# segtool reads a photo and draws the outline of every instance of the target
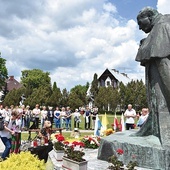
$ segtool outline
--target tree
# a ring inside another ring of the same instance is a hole
[[[62,91],[62,95],[60,103],[61,106],[68,106],[69,105],[68,101],[69,97],[69,93],[65,87]]]
[[[33,89],[37,89],[42,86],[50,86],[51,88],[51,78],[49,76],[49,72],[43,72],[42,70],[36,69],[32,69],[34,70],[26,70],[22,71],[21,82],[27,90],[25,95],[27,96],[31,94],[33,91]]]
[[[119,102],[121,109],[125,110],[124,109],[127,107],[128,104],[132,104],[134,108],[138,111],[142,109],[144,107],[148,107],[146,96],[146,87],[143,82],[142,80],[137,80],[135,81],[133,80],[126,85],[128,86],[126,86],[122,83],[120,83],[119,90]]]
[[[0,54],[0,91],[4,89],[2,88],[4,88],[6,83],[5,82],[8,77],[8,72],[6,66],[6,60],[2,58],[1,57],[1,52]]]
[[[96,77],[98,77],[96,73],[95,72],[92,83],[91,84],[91,89],[90,90],[91,96],[94,100],[96,96],[97,95],[99,90],[98,85],[98,78]]]
[[[88,87],[86,86],[78,85],[76,86],[70,90],[69,98],[68,99],[68,103],[71,108],[75,109],[76,108],[80,108],[78,107],[83,106],[87,104],[87,98],[86,94],[87,90]]]
[[[24,103],[26,105],[30,105],[31,108],[34,108],[36,104],[39,104],[41,106],[47,106],[49,102],[48,102],[51,95],[52,94],[51,87],[50,87],[46,85],[47,86],[42,86],[37,89],[33,89],[33,91],[31,95],[27,97]]]
[[[51,82],[51,78],[49,77],[49,73],[47,72],[43,72],[42,70],[36,69],[32,69],[34,70],[26,70],[22,71],[21,83],[22,83],[25,88],[24,95],[25,93],[26,99],[24,103],[25,105],[27,104],[31,106],[32,109],[34,107],[36,103],[40,104],[42,107],[42,105],[46,105],[49,103],[48,101],[50,97],[52,94]]]
[[[24,93],[25,89],[26,88],[22,87],[18,89],[16,89],[18,90],[14,89],[7,93],[7,95],[6,95],[4,100],[3,103],[3,104],[7,106],[14,105],[14,106],[19,105],[21,95]]]
[[[53,87],[52,94],[49,98],[48,103],[48,105],[53,106],[53,107],[60,106],[60,101],[61,103],[62,96],[60,88],[57,87],[57,83],[55,82],[54,81]]]
[[[112,110],[114,111],[116,109],[118,102],[118,93],[117,89],[112,88],[114,87],[108,86],[110,87],[99,87],[98,95],[96,96],[95,101],[95,105],[101,110],[106,110],[104,111],[109,110],[107,111]]]

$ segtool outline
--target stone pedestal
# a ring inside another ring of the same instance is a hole
[[[118,149],[122,149],[124,151],[123,156],[123,161],[126,166],[130,161],[137,161],[139,167],[148,168],[156,170],[170,170],[170,151],[163,148],[162,147],[158,137],[152,136],[139,137],[131,136],[137,131],[135,130],[128,130],[130,131],[118,132],[108,136],[101,139],[101,143],[98,152],[98,159],[104,160],[107,161],[109,157],[116,153],[117,148]]]

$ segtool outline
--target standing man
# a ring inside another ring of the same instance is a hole
[[[38,129],[39,127],[39,119],[41,111],[40,112],[39,106],[37,103],[36,105],[32,112],[33,114],[34,116],[35,114],[35,128]]]
[[[135,121],[134,119],[136,116],[136,111],[133,109],[131,104],[128,104],[128,107],[124,114],[124,115],[126,119],[126,130],[133,129],[134,129],[134,125]]]

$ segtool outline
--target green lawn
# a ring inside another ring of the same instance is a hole
[[[111,124],[115,123],[114,122],[114,115],[107,115],[107,117],[109,124],[108,122],[107,128],[112,128]],[[81,118],[80,129],[79,127],[80,131],[83,130],[84,130],[85,119],[82,115]],[[22,134],[22,140],[27,140],[28,138],[28,134],[29,133],[25,132],[23,133]],[[63,134],[66,139],[69,138],[70,138],[70,133],[72,132],[67,131],[69,132],[63,132]],[[89,131],[81,133],[81,136],[88,135],[92,135],[93,133],[93,131],[90,132]],[[32,133],[31,137],[33,138],[37,135],[35,133]],[[104,115],[99,115],[99,119],[101,120],[102,123],[102,116]],[[117,118],[120,123],[120,116],[118,115],[117,114]],[[72,120],[72,128],[73,130],[73,125],[74,123],[72,118]],[[134,120],[137,122],[137,119]],[[54,125],[53,126],[54,128]]]
[[[111,128],[111,124],[113,123],[114,119],[114,115],[107,115],[107,117],[109,124],[108,123],[107,128]],[[80,131],[83,130],[84,130],[85,124],[84,126],[85,122],[85,119],[82,115],[81,118],[80,129],[79,127]],[[28,138],[28,132],[23,132],[21,136],[22,140],[27,140]],[[81,136],[88,135],[94,134],[93,133],[93,131],[90,132],[89,131],[81,133]],[[72,132],[63,132],[63,134],[66,139],[69,138],[70,138],[70,133]],[[36,135],[36,133],[32,133],[31,136],[33,139]],[[99,118],[102,122],[102,115],[99,115]],[[73,130],[73,125],[74,123],[72,118],[72,120],[72,128]],[[117,116],[118,120],[120,120],[120,116]],[[53,126],[54,128],[54,125]]]
[[[65,138],[65,139],[69,139],[73,137],[70,137],[71,131],[69,132],[64,132],[62,133]],[[21,140],[25,140],[24,141],[28,139],[28,134],[29,133],[25,132],[23,134],[22,132],[21,139]],[[81,137],[85,136],[86,135],[93,135],[93,132],[92,132],[86,131],[88,132],[81,132]],[[36,135],[36,133],[32,133],[31,136],[32,140]]]

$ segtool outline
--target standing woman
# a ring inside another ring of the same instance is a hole
[[[57,128],[61,128],[60,115],[60,111],[58,107],[56,107],[56,110],[54,112],[54,119],[55,127]]]
[[[77,110],[79,109],[75,109],[75,112],[72,114],[74,118],[74,128],[79,128],[79,124],[81,121],[80,117],[81,115],[79,111]]]
[[[45,127],[44,126],[44,121],[47,120],[47,113],[46,106],[43,106],[43,108],[41,112],[41,128]]]
[[[53,124],[53,120],[54,114],[53,107],[49,107],[49,109],[47,115],[47,120],[51,122],[51,129]]]
[[[11,117],[6,117],[4,123],[4,130],[0,131],[0,133],[1,139],[3,143],[5,146],[5,150],[4,150],[0,159],[0,161],[2,161],[6,159],[8,156],[9,158],[9,155],[11,147],[11,135],[14,135],[15,133],[15,131],[14,130],[10,130],[12,129],[12,125],[15,121],[17,117],[18,113],[17,114],[17,110],[13,109],[15,110],[12,110]]]
[[[25,125],[27,129],[28,130],[30,126],[30,122],[31,114],[30,106],[28,105],[27,104],[25,113],[26,119],[26,124]]]
[[[21,138],[22,121],[22,114],[17,112],[17,116],[15,121],[12,123],[12,126],[11,131],[12,129],[15,133],[16,134],[12,135],[12,139],[11,139],[12,141],[11,142],[12,146],[10,152],[13,153],[18,153],[20,152]]]
[[[85,127],[86,131],[88,129],[90,129],[90,124],[91,112],[88,106],[87,106],[84,114],[85,120]]]

